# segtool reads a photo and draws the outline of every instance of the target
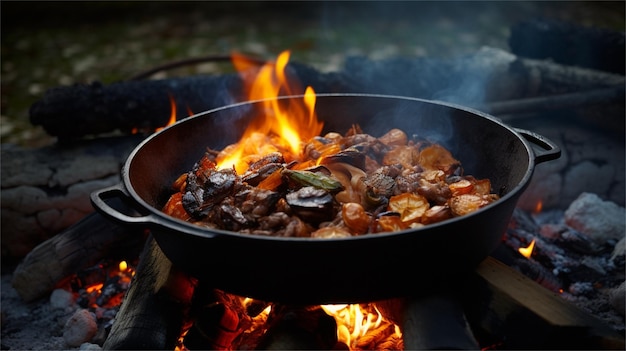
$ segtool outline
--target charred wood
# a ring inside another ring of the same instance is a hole
[[[116,320],[103,346],[104,350],[143,350],[174,349],[188,322],[187,318],[192,302],[194,291],[197,284],[196,280],[176,269],[163,253],[154,240],[149,238],[141,255],[137,271],[117,315]]]
[[[205,75],[155,80],[135,80],[118,82],[107,85],[97,82],[52,88],[45,92],[42,98],[31,106],[30,113],[31,124],[42,126],[47,133],[63,140],[73,139],[117,131],[128,133],[134,130],[149,132],[166,125],[170,119],[172,109],[170,98],[176,105],[176,119],[181,119],[190,115],[226,105],[246,100],[241,79],[232,73],[222,75]],[[304,85],[310,85],[318,92],[340,92],[349,90],[340,76],[331,73],[325,74],[305,65],[293,63],[288,66],[288,73],[297,75]]]
[[[81,270],[94,265],[104,258],[124,257],[133,258],[138,254],[145,240],[143,233],[111,222],[97,213],[92,213],[63,232],[43,242],[33,249],[16,268],[13,274],[12,285],[24,301],[29,302],[42,297],[49,293],[65,279]]]
[[[244,307],[236,296],[227,294],[210,286],[206,280],[199,280],[195,290],[189,317],[192,323],[183,340],[185,348],[193,350],[199,349],[224,350],[231,350],[235,348],[233,341],[242,334],[248,325],[249,320]]]
[[[32,125],[41,125],[48,134],[64,139],[70,139],[111,132],[118,130],[129,134],[134,128],[149,132],[166,125],[170,118],[171,112],[170,97],[176,104],[176,118],[187,117],[191,112],[196,113],[236,101],[237,92],[240,88],[240,81],[236,76],[225,75],[223,76],[198,76],[194,77],[144,81],[124,81],[107,85],[97,82],[52,88],[45,93],[41,100],[34,103],[30,109],[30,118]]]
[[[406,350],[475,350],[480,348],[470,328],[465,316],[463,307],[459,299],[450,292],[444,292],[435,295],[412,298],[407,299],[402,320],[402,326],[404,346]]]
[[[487,345],[493,343],[504,349],[566,349],[624,349],[624,337],[601,320],[573,305],[561,297],[533,281],[514,269],[489,256],[478,267],[474,273],[467,278],[462,300],[467,318],[477,339],[481,340],[481,344]]]
[[[343,71],[323,73],[310,66],[294,62],[288,65],[289,72],[298,78],[302,86],[312,86],[317,93],[369,93],[398,95],[447,101],[467,105],[474,105],[478,102],[508,101],[550,95],[578,92],[624,84],[624,76],[593,70],[561,65],[545,61],[524,59],[500,50],[487,48],[473,55],[451,59],[421,58],[414,59],[398,58],[376,61],[361,57],[347,58]],[[44,93],[43,97],[31,106],[30,117],[33,124],[42,126],[48,133],[61,139],[69,139],[119,130],[126,132],[136,128],[142,130],[153,130],[166,124],[170,117],[170,97],[175,101],[179,118],[228,104],[245,100],[240,79],[234,75],[207,75],[143,81],[124,81],[106,85],[96,83],[52,88]],[[526,103],[512,107],[526,110],[534,106]],[[623,108],[623,103],[617,101],[612,104]]]
[[[229,350],[233,349],[233,342],[242,331],[239,327],[239,318],[236,312],[223,304],[219,303],[213,303],[201,307],[194,313],[198,316],[194,319],[194,323],[185,337],[184,343],[186,347],[192,350],[196,349]]]
[[[281,314],[281,318],[268,330],[264,339],[259,345],[258,349],[273,350],[328,350],[337,348],[337,325],[333,317],[329,316],[320,308],[302,308],[294,307]]]

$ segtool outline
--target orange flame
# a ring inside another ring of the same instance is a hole
[[[384,318],[375,305],[347,304],[341,305],[323,305],[321,306],[327,314],[335,318],[337,325],[337,335],[338,341],[343,343],[348,346],[350,350],[359,349],[358,344],[359,340],[373,330],[383,327],[391,327],[393,324],[393,332],[399,337],[401,337],[400,328],[396,325]]]
[[[170,95],[169,95],[171,111],[170,114],[170,118],[166,125],[162,127],[158,128],[155,129],[155,133],[163,129],[168,126],[175,124],[177,120],[176,105],[174,98]]]
[[[524,257],[529,258],[531,257],[535,244],[535,239],[533,239],[529,245],[525,248],[520,248],[518,249],[519,253],[523,255]]]
[[[534,211],[534,213],[540,213],[542,211],[543,205],[542,201],[540,199],[535,206]]]
[[[158,132],[171,125],[175,124],[177,120],[176,105],[175,101],[172,95],[170,94],[169,93],[170,107],[170,117],[166,125],[154,129],[154,132]],[[137,134],[141,132],[139,128],[135,127],[131,129],[131,134]],[[190,115],[192,115],[191,111],[188,108],[189,114]],[[141,131],[145,131],[146,130],[141,130]]]
[[[303,93],[301,88],[297,82],[287,76],[286,69],[290,55],[290,51],[284,51],[278,57],[275,63],[269,62],[259,68],[252,65],[250,61],[243,56],[236,53],[232,55],[233,64],[239,72],[244,83],[247,94],[249,100],[262,100],[263,114],[255,116],[244,132],[240,142],[225,148],[216,159],[219,168],[234,167],[240,174],[247,169],[249,163],[257,158],[279,150],[288,161],[299,158],[302,146],[302,142],[319,135],[324,125],[318,120],[314,110],[316,99],[315,93],[311,87],[307,87]],[[302,101],[298,100],[281,101],[273,98],[283,95],[297,95],[304,94]]]

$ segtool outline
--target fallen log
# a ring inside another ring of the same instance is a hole
[[[624,76],[605,72],[557,64],[548,61],[525,59],[495,48],[483,48],[475,54],[451,59],[425,58],[397,58],[375,61],[362,57],[347,58],[343,71],[323,73],[310,66],[293,62],[288,65],[288,71],[296,77],[303,86],[310,86],[318,93],[368,93],[397,95],[440,100],[466,105],[584,91],[624,84]],[[98,83],[53,88],[45,92],[42,98],[31,106],[30,113],[31,122],[35,125],[41,125],[48,133],[61,139],[70,139],[118,130],[125,132],[135,129],[152,130],[165,125],[170,117],[170,97],[175,101],[177,119],[228,104],[246,100],[238,75],[227,75],[185,77],[155,80],[142,80],[124,81],[106,85]]]
[[[116,131],[127,133],[137,129],[141,131],[150,132],[166,125],[170,119],[172,108],[170,98],[175,104],[175,115],[178,120],[203,111],[246,100],[240,76],[234,74],[202,75],[187,77],[152,80],[139,80],[123,81],[105,85],[98,82],[53,88],[46,91],[42,98],[30,107],[30,120],[33,125],[40,126],[49,134],[63,140],[69,140]],[[295,74],[307,85],[314,87],[317,92],[339,92],[348,90],[341,78],[333,74],[323,74],[312,68],[294,63],[288,66],[288,72]]]
[[[83,269],[95,265],[104,258],[133,258],[137,256],[145,240],[142,231],[133,230],[113,223],[99,214],[94,212],[81,220],[63,232],[58,234],[36,246],[23,260],[17,267],[13,274],[12,285],[22,299],[27,302],[31,302],[48,294],[63,281]]]

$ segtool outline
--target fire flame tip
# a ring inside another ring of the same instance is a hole
[[[529,259],[532,255],[535,244],[535,240],[534,238],[526,248],[520,247],[517,251],[525,257]]]

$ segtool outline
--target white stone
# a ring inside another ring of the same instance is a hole
[[[69,307],[71,307],[74,303],[74,297],[71,292],[64,289],[56,289],[51,292],[50,298],[50,303],[53,308],[57,309],[64,310]]]
[[[89,343],[88,343],[84,343],[80,345],[79,350],[84,351],[98,351],[103,349],[97,344]]]
[[[97,332],[97,325],[95,316],[92,313],[85,309],[79,309],[68,319],[64,327],[63,337],[68,346],[77,347],[86,342],[89,342]]]
[[[605,244],[608,240],[613,240],[620,241],[625,235],[625,231],[626,213],[625,209],[610,201],[604,201],[594,194],[590,193],[582,193],[576,200],[571,203],[569,207],[565,212],[565,223],[570,227],[580,232],[596,243],[601,245]]]

